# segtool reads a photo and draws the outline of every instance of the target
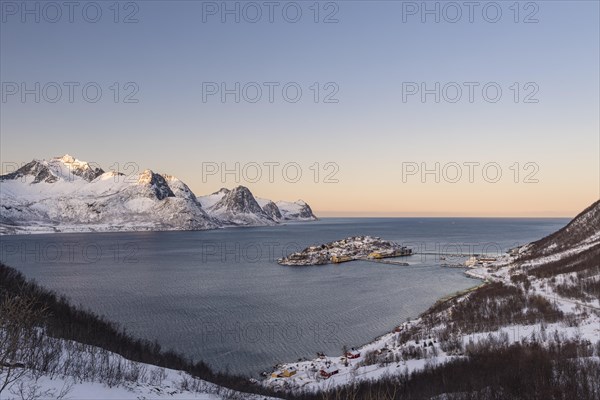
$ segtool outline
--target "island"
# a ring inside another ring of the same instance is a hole
[[[343,239],[316,246],[310,246],[299,252],[292,253],[285,257],[278,259],[277,262],[282,265],[297,266],[320,265],[332,263],[339,263],[357,260],[376,260],[386,258],[412,255],[412,249],[397,244],[393,242],[384,240],[379,237],[365,236],[352,236]]]

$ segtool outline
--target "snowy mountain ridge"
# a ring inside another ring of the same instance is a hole
[[[536,258],[555,255],[566,250],[577,248],[585,244],[589,244],[594,245],[600,243],[600,200],[597,200],[580,213],[563,228],[539,240],[532,243],[521,251],[523,257]]]
[[[274,225],[284,221],[317,220],[309,206],[303,202],[280,202],[276,205],[269,200],[266,210],[255,198],[248,188],[239,186],[231,190],[223,188],[212,195],[197,197],[184,182],[173,176],[157,173],[149,169],[131,176],[112,171],[106,171],[68,155],[47,160],[34,160],[11,173],[0,176],[0,234],[65,232],[165,230],[200,230],[239,225],[253,226],[260,225]]]

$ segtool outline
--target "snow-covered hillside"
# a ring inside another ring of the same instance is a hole
[[[129,360],[117,354],[95,347],[71,341],[46,337],[40,337],[44,347],[38,351],[52,360],[51,368],[44,369],[28,368],[24,370],[20,368],[12,373],[22,375],[3,389],[2,399],[76,399],[80,400],[117,399],[121,400],[158,399],[180,399],[213,400],[228,399],[251,400],[267,400],[275,398],[240,392],[222,387],[195,377],[185,372]],[[8,370],[0,372],[0,379],[5,378]]]
[[[575,249],[582,245],[591,245],[600,243],[600,199],[579,214],[563,228],[537,241],[532,243],[521,251],[523,257],[533,258],[537,257],[554,255],[566,251]]]
[[[171,230],[201,230],[236,225],[271,225],[286,220],[316,220],[309,206],[304,203],[282,203],[278,207],[271,200],[265,210],[259,205],[250,191],[242,185],[231,190],[223,189],[211,195],[197,198],[187,185],[175,177],[154,172],[148,169],[139,174],[128,176],[111,171],[107,172],[68,155],[47,160],[34,160],[14,172],[0,177],[0,234],[48,232],[110,231]]]
[[[466,270],[467,275],[485,281],[482,285],[454,296],[435,305],[417,319],[400,323],[396,329],[368,344],[338,356],[322,355],[314,359],[281,364],[262,384],[273,389],[314,392],[344,387],[367,381],[408,374],[468,357],[468,349],[477,346],[493,349],[505,348],[518,343],[527,346],[532,343],[539,343],[548,348],[570,341],[600,348],[600,224],[597,219],[600,214],[600,202],[596,202],[579,215],[564,228],[542,240],[524,246],[517,251],[499,258],[495,263]],[[600,363],[600,354],[586,360]]]

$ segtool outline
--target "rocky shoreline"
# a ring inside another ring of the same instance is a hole
[[[412,249],[384,240],[379,237],[365,236],[352,236],[347,238],[315,246],[310,246],[299,252],[296,252],[277,260],[278,264],[292,266],[299,266],[322,265],[332,263],[339,263],[363,259],[379,259],[412,255]]]

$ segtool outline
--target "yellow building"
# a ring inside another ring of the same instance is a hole
[[[352,257],[348,256],[332,256],[330,260],[331,260],[332,263],[341,263],[345,262],[352,261]]]
[[[290,367],[283,369],[283,371],[276,371],[271,374],[271,377],[274,378],[290,377],[296,374],[297,372],[296,368],[294,367]]]

